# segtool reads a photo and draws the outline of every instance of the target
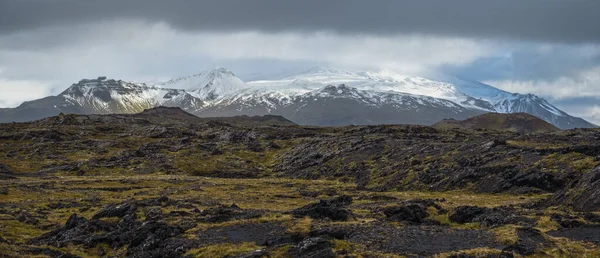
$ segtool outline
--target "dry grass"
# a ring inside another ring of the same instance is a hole
[[[557,222],[550,219],[550,216],[539,216],[537,219],[537,223],[536,228],[540,230],[542,232],[547,232],[559,229],[561,227],[560,226]]]
[[[444,199],[447,201],[440,204],[444,206],[453,207],[467,205],[471,205],[483,207],[493,207],[515,205],[541,200],[547,197],[549,195],[526,195],[504,194],[494,194],[476,193],[465,191],[428,192],[405,191],[401,192],[385,192],[381,194],[398,198],[398,199],[403,200],[415,199],[419,198],[424,199]]]
[[[1,181],[0,188],[9,188],[8,195],[3,195],[0,203],[9,207],[14,206],[34,214],[37,209],[49,209],[48,217],[40,220],[40,227],[29,225],[19,222],[4,214],[0,214],[0,236],[17,244],[12,246],[0,244],[0,252],[10,254],[14,254],[25,248],[24,242],[48,231],[39,228],[45,226],[52,228],[57,225],[63,225],[69,216],[74,213],[89,218],[104,206],[110,203],[118,203],[131,199],[138,200],[166,195],[170,200],[189,200],[200,201],[193,205],[200,209],[210,208],[219,203],[227,205],[234,203],[244,209],[255,209],[267,211],[263,216],[253,219],[231,221],[222,223],[200,223],[193,229],[187,231],[185,237],[195,239],[197,232],[216,227],[222,227],[250,223],[280,222],[288,228],[288,233],[307,236],[312,228],[320,226],[324,221],[314,221],[309,218],[295,218],[285,213],[328,196],[308,197],[299,195],[300,190],[315,192],[327,189],[356,197],[371,196],[372,192],[355,191],[355,184],[324,180],[301,180],[276,178],[262,179],[231,179],[211,178],[176,175],[136,175],[134,176],[91,176],[87,177],[65,176],[54,178],[43,178],[25,177],[15,181]],[[345,225],[358,224],[381,219],[384,215],[362,205],[373,205],[380,207],[404,200],[419,198],[443,198],[447,201],[439,203],[447,210],[462,205],[474,205],[490,207],[523,203],[538,200],[544,195],[476,194],[464,191],[453,191],[449,192],[382,192],[376,194],[398,198],[386,201],[364,198],[359,199],[350,207],[358,219],[345,222],[327,222],[328,225]],[[194,250],[189,253],[197,257],[218,257],[222,254],[239,254],[261,248],[253,244],[240,245],[216,245]],[[397,255],[376,252],[358,244],[340,240],[332,240],[335,251],[345,250],[356,257],[402,257]],[[434,209],[429,209],[430,218],[454,228],[480,229],[479,223],[458,224],[450,222],[447,214],[438,214]],[[550,249],[545,252],[556,253],[574,251],[584,254],[594,254],[594,249],[569,242],[563,242],[555,249]],[[502,244],[514,242],[514,227],[508,226],[492,230]],[[84,249],[80,246],[66,246],[58,249],[81,256],[98,256],[99,252],[98,248]],[[539,216],[538,227],[544,232],[555,229],[557,225],[546,216]],[[83,205],[49,210],[51,204],[72,202]],[[287,246],[273,251],[273,257],[287,257]],[[164,213],[181,209],[174,206],[162,207]],[[491,251],[490,250],[469,250],[475,253]],[[111,254],[115,254],[119,251],[105,248]],[[165,219],[169,223],[177,223],[176,219]],[[137,213],[143,220],[143,209]],[[122,191],[110,191],[104,189],[122,189]],[[401,231],[402,223],[395,224]]]
[[[396,254],[384,253],[371,250],[364,245],[343,240],[333,239],[335,240],[331,240],[333,252],[347,251],[346,252],[351,255],[347,257],[355,257],[359,258],[374,257],[398,258],[403,258],[406,256]]]
[[[490,255],[497,255],[501,253],[501,250],[489,248],[479,248],[461,251],[459,252],[452,252],[440,254],[433,256],[435,258],[447,258],[452,256],[455,255],[463,253],[469,255],[476,257],[486,257]]]
[[[255,245],[257,244],[251,243],[232,244],[226,243],[228,244],[220,244],[212,245],[189,251],[185,254],[191,257],[202,258],[209,258],[230,257],[241,254],[248,253],[258,250],[262,250],[262,247]]]
[[[312,225],[313,220],[309,217],[303,217],[305,218],[298,219],[292,222],[293,223],[288,223],[288,233],[305,237],[309,235],[311,231]]]
[[[518,240],[517,229],[520,227],[513,225],[508,225],[496,228],[490,230],[490,232],[494,234],[496,240],[502,244],[507,246],[515,244],[519,241]]]
[[[597,245],[590,243],[575,241],[570,240],[565,238],[557,238],[551,237],[552,243],[553,241],[553,246],[545,249],[536,254],[530,257],[540,258],[545,257],[555,257],[559,258],[566,257],[570,257],[593,258],[600,257],[600,250]]]

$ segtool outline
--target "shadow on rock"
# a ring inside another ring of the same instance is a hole
[[[0,180],[16,179],[18,177],[15,177],[13,172],[11,171],[10,167],[6,165],[0,164]]]
[[[398,206],[394,206],[383,209],[383,212],[386,216],[388,220],[395,221],[405,221],[415,223],[423,223],[428,215],[427,208],[430,207],[434,207],[439,213],[443,213],[448,212],[435,202],[444,200],[437,200],[427,199],[425,200],[417,199],[407,201]]]
[[[386,253],[391,253],[407,255],[430,256],[441,253],[449,252],[457,250],[465,250],[483,247],[495,248],[500,247],[491,233],[480,230],[462,230],[454,229],[444,226],[405,225],[400,229],[388,223],[380,222],[356,226],[352,229],[350,234],[347,238],[348,241],[365,245],[370,249]]]
[[[575,180],[569,185],[562,190],[557,192],[547,200],[542,203],[546,206],[555,205],[564,205],[571,206],[576,211],[591,212],[600,210],[600,191],[600,165],[588,173],[585,173],[579,180]]]
[[[466,223],[477,222],[481,223],[482,226],[492,228],[502,226],[508,224],[524,224],[531,225],[535,223],[535,221],[522,216],[518,216],[512,208],[506,207],[499,207],[491,208],[472,206],[458,206],[449,215],[449,220],[453,222],[462,224]]]
[[[600,226],[582,226],[584,227],[572,228],[566,228],[548,232],[547,234],[556,237],[562,237],[577,241],[581,241],[590,242],[595,244],[600,245]]]
[[[292,257],[307,258],[332,258],[336,257],[332,249],[330,242],[326,239],[319,237],[314,237],[312,238],[307,238],[302,241],[288,250],[288,254]]]
[[[539,230],[531,228],[521,228],[517,229],[517,233],[518,239],[517,243],[505,248],[502,252],[505,256],[509,256],[515,254],[527,256],[528,255],[532,255],[541,247],[548,244],[548,242]]]
[[[234,204],[230,206],[220,205],[219,207],[205,210],[199,211],[200,218],[198,219],[200,222],[211,223],[219,223],[234,220],[248,219],[257,218],[263,215],[264,211],[243,209]]]
[[[348,196],[341,196],[325,200],[321,200],[317,203],[313,203],[297,209],[293,210],[292,214],[297,217],[303,217],[308,216],[314,219],[323,219],[328,218],[334,221],[345,221],[349,219],[352,215],[351,211],[347,210],[346,207],[352,203],[352,197]]]

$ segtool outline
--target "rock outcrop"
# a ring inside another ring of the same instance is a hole
[[[590,172],[582,175],[580,179],[574,181],[562,190],[557,192],[544,203],[547,205],[566,205],[572,207],[574,210],[583,212],[600,211],[600,165]]]

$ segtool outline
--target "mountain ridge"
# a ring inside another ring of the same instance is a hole
[[[512,113],[525,112],[538,117],[560,128],[565,129],[596,126],[580,118],[573,117],[555,107],[544,99],[531,94],[520,94],[507,92],[482,83],[458,78],[448,78],[438,81],[412,76],[406,76],[386,71],[361,71],[357,72],[321,67],[317,67],[295,74],[276,79],[245,82],[236,77],[233,72],[225,68],[217,67],[211,70],[153,85],[103,78],[80,80],[58,95],[27,102],[14,109],[0,109],[0,122],[25,121],[35,120],[61,113],[90,114],[137,113],[149,108],[163,106],[179,107],[188,112],[201,117],[214,117],[248,115],[281,115],[298,124],[327,126],[334,125],[367,124],[416,124],[431,125],[445,118],[463,119],[489,112],[502,113]]]

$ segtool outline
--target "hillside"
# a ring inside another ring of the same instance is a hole
[[[245,126],[271,126],[275,125],[284,126],[288,126],[297,125],[283,117],[270,115],[248,117],[250,116],[221,117],[201,118],[191,114],[177,107],[168,107],[160,106],[144,110],[140,113],[132,114],[96,114],[90,115],[66,114],[61,114],[58,116],[47,118],[32,122],[37,126],[66,125],[88,125],[109,124],[122,125],[126,124],[137,125],[148,125],[152,124],[159,125],[182,125],[205,124],[212,122],[228,125]]]
[[[596,257],[600,252],[599,203],[597,199],[600,129],[584,129],[528,134],[491,130],[439,130],[428,126],[402,125],[315,127],[268,125],[272,120],[281,121],[279,117],[245,118],[254,121],[266,120],[268,124],[259,126],[199,120],[176,108],[157,108],[135,115],[63,115],[33,122],[0,124],[0,253],[10,257],[33,256],[83,256],[180,257],[186,255],[199,257],[230,256],[313,257],[358,256],[369,257],[418,256],[456,257],[505,257],[534,255],[560,257],[564,249],[577,256]]]
[[[460,121],[452,119],[445,119],[433,125],[434,128],[441,129],[480,129],[504,131],[520,133],[535,133],[552,132],[560,130],[551,124],[527,113],[502,114],[496,113],[489,113],[473,117]]]
[[[200,119],[206,122],[210,121],[215,122],[220,122],[229,124],[233,124],[239,126],[291,126],[298,125],[293,122],[289,120],[282,116],[271,115],[257,116],[243,116],[221,117],[205,117]]]

